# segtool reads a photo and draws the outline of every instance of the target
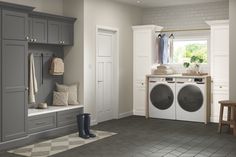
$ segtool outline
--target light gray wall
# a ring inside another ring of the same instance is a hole
[[[229,96],[231,100],[236,100],[236,69],[235,71],[236,63],[236,28],[236,1],[234,0],[230,0],[229,5],[229,17],[230,37],[230,61],[229,59],[230,68],[229,68],[230,70],[229,75],[230,73],[230,78],[229,83],[230,81],[230,87],[229,85],[230,91]]]
[[[63,15],[63,0],[0,0],[2,1],[12,3],[24,5],[36,7],[35,11],[36,10],[37,11],[49,13],[60,15]]]
[[[74,26],[74,45],[71,47],[65,47],[64,50],[64,59],[65,65],[64,82],[66,84],[79,83],[79,88],[78,97],[81,104],[85,103],[84,102],[84,79],[83,81],[84,75],[84,0],[64,0],[63,5],[63,11],[65,16],[76,17],[77,19]]]
[[[142,9],[108,0],[64,0],[64,15],[76,17],[77,19],[75,27],[75,42],[73,47],[65,49],[65,62],[66,70],[64,77],[65,83],[81,82],[79,83],[85,87],[80,87],[80,100],[85,106],[85,112],[91,113],[93,121],[96,121],[96,89],[95,82],[96,66],[95,62],[96,54],[96,25],[110,27],[119,29],[119,57],[119,74],[120,72],[119,81],[120,86],[119,89],[119,112],[120,114],[132,111],[132,94],[133,56],[133,49],[132,30],[131,26],[143,23],[142,22]]]
[[[202,28],[209,27],[205,22],[205,21],[210,20],[217,20],[228,19],[229,17],[229,6],[228,1],[224,1],[226,2],[219,2],[202,4],[188,5],[174,6],[166,7],[162,7],[150,9],[146,9],[144,10],[143,19],[143,24],[153,24],[157,25],[162,26],[166,29],[175,29],[196,28]]]
[[[141,17],[142,13],[140,8],[127,5],[108,0],[86,0],[85,5],[84,34],[85,41],[84,48],[84,91],[85,105],[85,109],[93,114],[93,119],[96,114],[96,110],[95,106],[96,102],[95,98],[96,98],[95,74],[96,74],[95,68],[96,48],[96,25],[111,27],[119,29],[119,87],[119,112],[120,114],[132,111],[133,110],[132,99],[133,91],[132,93],[133,59],[133,43],[132,30],[131,26],[141,24]]]

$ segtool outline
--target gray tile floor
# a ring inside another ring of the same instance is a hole
[[[51,157],[162,157],[160,156],[169,157],[174,157],[178,156],[183,157],[206,157],[210,156],[215,157],[236,157],[236,138],[225,132],[221,135],[216,132],[218,126],[214,124],[205,125],[200,123],[196,123],[164,120],[152,119],[147,119],[140,117],[133,116],[126,118],[105,122],[93,127],[92,129],[108,131],[119,133],[117,135],[70,150],[53,156]],[[2,152],[0,156],[9,157],[18,157],[18,156]]]

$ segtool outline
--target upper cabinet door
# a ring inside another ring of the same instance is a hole
[[[53,21],[49,20],[48,23],[48,43],[51,44],[60,44],[62,43],[61,38],[61,23],[56,21]]]
[[[3,39],[20,40],[26,40],[28,35],[28,16],[26,13],[11,11],[7,10],[3,10],[2,13],[2,19],[3,27],[2,29],[4,30],[2,36],[3,34]]]
[[[73,32],[73,24],[69,23],[62,23],[61,28],[61,40],[63,45],[73,45],[73,37],[74,39]]]
[[[39,43],[47,43],[47,20],[45,19],[37,18],[33,18],[32,23],[32,37],[31,41]]]

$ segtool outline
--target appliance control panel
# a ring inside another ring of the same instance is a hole
[[[149,83],[161,82],[174,83],[175,83],[176,78],[172,77],[158,77],[154,78],[149,78]]]
[[[178,83],[194,83],[201,84],[205,84],[205,78],[179,78],[175,81]]]

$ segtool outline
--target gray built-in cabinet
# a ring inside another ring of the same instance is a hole
[[[4,144],[10,141],[22,138],[26,138],[29,134],[52,128],[63,127],[69,124],[75,124],[75,117],[66,115],[69,114],[77,115],[78,111],[55,113],[48,116],[43,116],[39,119],[36,117],[28,117],[28,59],[29,53],[34,53],[36,66],[39,65],[36,70],[41,68],[41,70],[37,71],[37,77],[39,77],[39,93],[36,101],[51,103],[52,91],[56,82],[62,83],[62,77],[53,77],[48,74],[48,68],[51,57],[55,54],[60,57],[63,57],[63,46],[68,46],[73,45],[74,35],[74,23],[76,19],[74,18],[60,16],[44,13],[34,12],[32,7],[13,4],[0,1],[0,49],[0,97],[0,150]],[[56,122],[55,116],[60,120]],[[78,110],[81,112],[84,110]]]
[[[2,96],[2,141],[6,141],[26,136],[27,132],[27,104],[27,100],[28,76],[28,65],[27,67],[28,59],[28,43],[26,39],[28,29],[27,25],[28,19],[27,13],[8,10],[3,9],[2,12],[2,60]]]
[[[56,45],[69,46],[73,45],[74,37],[74,23],[76,19],[74,18],[63,17],[37,12],[33,12],[29,15],[30,17],[28,22],[29,30],[29,42],[32,43],[39,43]]]
[[[69,22],[65,22],[49,20],[48,23],[48,43],[53,44],[69,45],[73,45],[73,24]]]
[[[2,13],[2,39],[5,40],[22,40],[26,42],[27,42],[26,40],[28,33],[28,14],[23,12],[8,10],[4,10],[3,8]]]
[[[29,28],[28,31],[28,38],[29,42],[34,43],[42,43],[46,44],[47,42],[47,19],[45,18],[33,17],[29,17],[28,24]]]

